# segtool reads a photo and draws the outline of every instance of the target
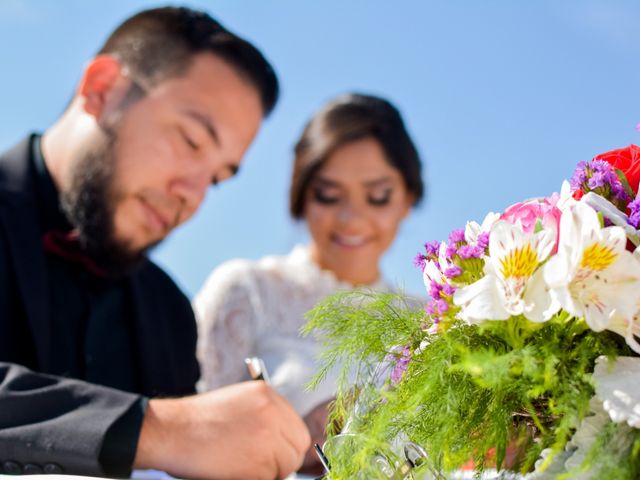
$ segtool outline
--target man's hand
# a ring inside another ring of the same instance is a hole
[[[333,399],[331,399],[318,405],[304,417],[304,421],[310,433],[312,444],[316,443],[322,446],[326,439],[326,430],[328,419],[329,406]],[[312,445],[306,452],[301,472],[308,474],[320,474],[324,472],[324,469]]]
[[[175,476],[190,478],[241,479],[266,479],[283,478],[300,466],[310,442],[310,436],[304,423],[287,401],[262,381],[252,381],[233,385],[202,394],[178,399],[150,399],[143,423],[133,468],[163,470]]]

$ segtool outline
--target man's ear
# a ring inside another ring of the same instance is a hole
[[[118,80],[121,76],[123,66],[113,57],[109,55],[99,55],[91,60],[85,69],[78,88],[77,95],[83,99],[83,107],[86,113],[98,118],[102,115],[107,105],[108,99],[108,95],[116,85]]]

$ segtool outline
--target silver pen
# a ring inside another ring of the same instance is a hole
[[[271,385],[270,378],[264,362],[261,358],[257,357],[248,357],[244,359],[244,361],[249,375],[252,380],[260,380],[264,381],[267,385]],[[296,480],[295,472],[284,479],[285,480]]]
[[[252,380],[262,380],[266,383],[270,385],[271,384],[268,372],[265,365],[263,360],[258,357],[249,357],[244,360],[249,374]]]

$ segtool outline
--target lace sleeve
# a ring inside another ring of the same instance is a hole
[[[260,305],[255,286],[255,274],[251,263],[243,260],[235,260],[226,263],[214,270],[194,300],[194,308],[198,324],[198,342],[197,353],[201,368],[201,381],[199,387],[205,391],[247,379],[244,358],[251,355],[254,349]]]

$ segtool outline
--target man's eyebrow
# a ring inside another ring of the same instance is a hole
[[[230,164],[225,167],[229,169],[229,177],[227,178],[232,178],[238,174],[240,168],[238,165]],[[214,185],[218,185],[218,181],[217,177],[214,177],[212,181],[213,186]]]
[[[190,110],[186,110],[184,113],[198,122],[204,127],[209,135],[216,144],[220,146],[220,140],[216,130],[213,125],[213,123],[210,118],[206,115],[196,111]]]
[[[228,167],[232,176],[236,176],[238,173],[240,169],[241,168],[237,165],[229,165]]]

